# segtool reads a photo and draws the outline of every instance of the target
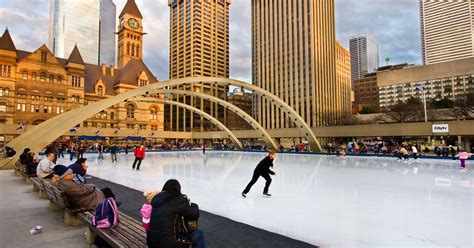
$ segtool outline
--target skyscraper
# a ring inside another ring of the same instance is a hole
[[[252,0],[252,83],[273,93],[295,109],[310,126],[320,126],[329,125],[336,122],[344,114],[335,108],[337,100],[336,65],[334,0],[275,0],[271,1],[259,0]],[[286,114],[267,100],[256,96],[255,108],[253,112],[257,120],[266,129],[295,127],[289,119]]]
[[[365,74],[373,72],[379,67],[379,45],[377,41],[369,34],[363,34],[351,37],[350,41],[351,71],[351,80],[362,78]]]
[[[465,58],[474,57],[474,0],[439,1],[433,0],[420,0],[421,31],[423,64],[430,64]]]
[[[170,8],[170,49],[169,74],[171,79],[202,76],[229,78],[229,7],[232,0],[195,0],[191,1],[179,0],[169,0],[168,4]],[[167,116],[165,125],[167,129],[175,131],[208,130],[215,125],[205,125],[206,121],[200,115],[196,115],[182,108],[167,105],[165,112]],[[219,105],[189,96],[175,97],[175,100],[193,105],[223,121],[225,117],[225,111]],[[225,99],[228,91],[227,86],[216,86],[208,84],[194,84],[190,86],[183,86],[178,89],[197,91]]]
[[[110,64],[115,64],[115,38],[116,8],[112,0],[86,0],[76,1],[50,0],[49,40],[49,46],[56,57],[66,58],[71,52],[76,44],[82,53],[85,62],[93,64],[99,64],[103,63]]]

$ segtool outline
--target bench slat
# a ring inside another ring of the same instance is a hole
[[[143,229],[136,229],[138,221],[132,219],[123,213],[119,212],[119,224],[115,228],[111,229],[95,229],[92,225],[93,212],[88,212],[79,214],[79,218],[89,226],[95,233],[101,237],[107,242],[114,247],[147,247],[146,238],[146,234]]]

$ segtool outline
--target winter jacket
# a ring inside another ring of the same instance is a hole
[[[457,156],[461,159],[464,159],[465,160],[469,158],[470,154],[464,151],[462,152],[461,152],[457,155],[455,156]]]
[[[79,184],[69,180],[61,179],[58,184],[57,188],[60,190],[65,192],[67,197],[71,205],[75,208],[89,208],[94,209],[104,200],[104,196],[103,192],[97,189],[94,185],[90,184]]]
[[[199,216],[199,207],[195,204],[190,204],[188,199],[184,196],[172,197],[166,192],[161,192],[154,197],[151,203],[152,207],[153,207],[150,220],[149,227],[147,234],[147,243],[150,248],[159,248],[163,247],[170,248],[181,248],[188,247],[192,244],[189,240],[192,238],[180,232],[180,224],[182,217],[186,218],[188,220],[197,220]]]
[[[269,169],[271,168],[269,167],[273,167],[273,160],[268,156],[261,160],[255,169],[255,172],[257,172],[261,174],[269,174],[274,175],[275,173]]]
[[[74,174],[76,174],[80,175],[84,177],[86,173],[86,169],[84,169],[80,163],[75,163],[68,166],[68,168],[72,170]]]
[[[144,149],[140,148],[136,148],[134,151],[134,156],[140,158],[142,158],[142,160],[145,156],[145,149],[143,148]]]
[[[43,158],[39,163],[37,167],[37,176],[41,178],[44,178],[50,175],[55,166],[55,164],[47,158]]]

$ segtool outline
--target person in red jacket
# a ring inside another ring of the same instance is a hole
[[[137,169],[138,171],[141,164],[141,161],[144,159],[145,155],[145,150],[144,145],[140,145],[142,146],[135,148],[134,153],[135,159],[133,164],[132,169],[135,169],[135,165],[137,165]],[[137,163],[138,161],[138,165]]]

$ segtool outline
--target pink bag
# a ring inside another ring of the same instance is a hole
[[[93,217],[92,222],[93,226],[99,229],[104,229],[111,228],[115,227],[118,223],[118,209],[115,200],[112,198],[106,198],[102,203],[97,206],[94,218]],[[110,206],[111,212],[109,209]]]
[[[151,204],[147,203],[143,204],[140,212],[142,217],[142,224],[146,232],[147,230],[148,232],[149,226],[152,210],[152,208]]]

